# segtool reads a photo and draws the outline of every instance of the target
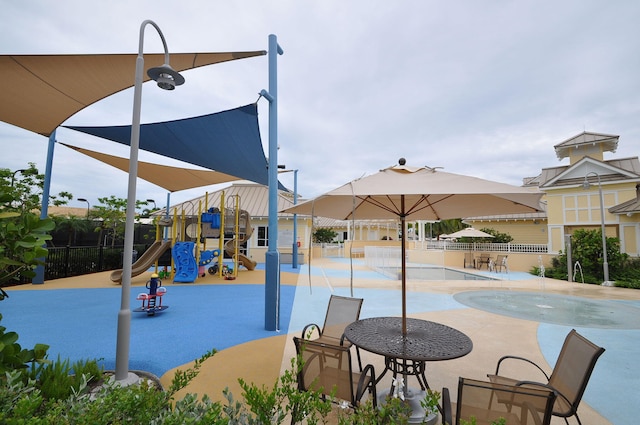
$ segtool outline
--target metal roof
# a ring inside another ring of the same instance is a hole
[[[235,182],[230,186],[224,188],[178,204],[170,206],[170,215],[176,214],[180,215],[184,212],[185,215],[196,215],[200,212],[205,212],[210,208],[220,208],[223,191],[225,195],[225,206],[228,208],[235,208],[236,196],[239,197],[239,206],[241,210],[245,210],[250,214],[252,218],[268,218],[269,215],[268,210],[269,198],[268,187],[263,185],[250,182],[240,181],[242,182]],[[278,196],[278,211],[288,208],[293,206],[293,200],[287,192],[279,191]],[[154,215],[165,215],[165,208],[152,214]],[[292,217],[292,214],[284,213],[277,213],[281,217]]]
[[[562,142],[554,146],[558,159],[562,159],[570,156],[571,151],[582,146],[600,144],[602,145],[605,151],[615,152],[617,148],[619,137],[618,135],[612,135],[599,133],[587,132],[585,131]]]

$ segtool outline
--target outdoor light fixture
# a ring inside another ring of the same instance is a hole
[[[87,214],[86,216],[88,220],[90,209],[90,204],[88,200],[84,198],[78,198],[77,201],[82,202],[86,202],[87,204]]]
[[[153,203],[154,210],[158,208],[157,207],[154,199],[147,199],[146,202],[151,203]]]
[[[173,69],[168,63],[168,53],[165,53],[165,64],[159,67],[150,68],[147,72],[147,75],[152,79],[157,82],[158,87],[165,90],[174,90],[176,86],[182,85],[185,81],[184,77]]]
[[[170,67],[168,47],[162,32],[155,22],[146,20],[141,24],[139,38],[139,51],[136,61],[133,112],[130,145],[129,173],[126,217],[122,277],[121,305],[118,315],[116,357],[115,380],[125,385],[138,382],[138,376],[129,372],[129,355],[131,314],[130,299],[134,233],[136,202],[136,187],[138,167],[138,157],[140,133],[140,121],[144,62],[143,50],[144,34],[145,27],[150,24],[157,30],[164,47],[165,62],[162,66],[150,69],[147,73],[149,77],[158,82],[158,86],[163,89],[172,90],[177,86],[184,84],[184,78]]]
[[[604,202],[602,190],[601,180],[599,174],[595,172],[588,172],[585,176],[583,185],[583,189],[587,190],[590,188],[590,184],[588,180],[588,175],[594,175],[597,177],[599,193],[600,204],[601,224],[602,248],[603,252],[603,266],[604,280],[602,284],[604,286],[613,286],[609,280],[609,272],[607,254],[607,250],[605,230]]]

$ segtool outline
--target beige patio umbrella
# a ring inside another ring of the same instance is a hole
[[[445,236],[448,238],[461,238],[465,237],[470,238],[493,238],[494,236],[485,232],[483,232],[472,227],[469,227]]]
[[[525,213],[541,211],[540,200],[542,193],[536,189],[519,187],[469,176],[454,174],[427,167],[412,167],[405,165],[406,161],[402,157],[397,165],[384,169],[377,173],[357,179],[329,192],[285,210],[282,212],[301,214],[347,220],[388,219],[392,218],[399,219],[404,230],[406,219],[415,220],[439,220],[508,213]],[[406,336],[406,292],[405,233],[403,230],[401,241],[402,319],[402,331]]]

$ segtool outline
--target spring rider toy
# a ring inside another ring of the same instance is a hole
[[[157,274],[153,273],[150,280],[146,282],[146,287],[149,291],[149,293],[140,293],[135,299],[142,301],[142,306],[132,311],[138,312],[146,312],[148,316],[154,316],[156,312],[161,312],[167,309],[169,307],[162,304],[162,298],[166,293],[166,288],[162,286],[161,280]]]

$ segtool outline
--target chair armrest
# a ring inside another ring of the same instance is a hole
[[[442,425],[453,425],[452,409],[449,390],[448,388],[444,387],[442,390]]]
[[[313,333],[314,327],[318,330],[319,336],[322,336],[322,331],[321,327],[314,323],[310,323],[312,324],[308,324],[303,328],[301,338],[304,339],[311,339],[307,337],[309,336]],[[310,328],[308,336],[307,334],[307,330]]]
[[[534,366],[544,375],[547,380],[549,380],[549,375],[538,365],[534,362],[528,359],[522,357],[510,355],[508,355],[500,358],[497,364],[496,368],[495,375],[499,375],[499,369],[501,365],[504,360],[517,360],[526,362]]]

